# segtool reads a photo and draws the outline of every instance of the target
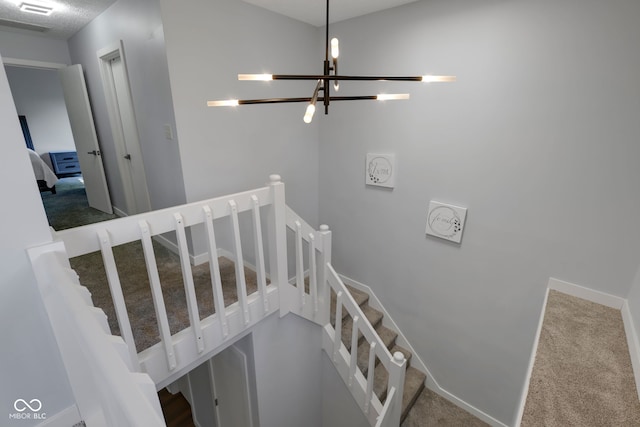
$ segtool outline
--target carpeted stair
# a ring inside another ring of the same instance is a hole
[[[407,360],[403,398],[401,422],[403,422],[424,388],[426,375],[411,365],[412,355],[410,351],[396,344],[397,333],[382,324],[383,314],[369,305],[369,295],[348,285],[347,288],[369,321],[392,354],[398,351],[402,352]],[[376,365],[374,375],[374,392],[383,404],[387,393],[387,383],[388,373],[376,357]],[[368,373],[369,345],[360,332],[358,348],[358,366],[365,378]],[[347,349],[351,350],[353,319],[343,308],[342,333],[342,340]],[[332,290],[331,297],[331,324],[335,327],[336,295]]]

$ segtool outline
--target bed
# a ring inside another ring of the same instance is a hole
[[[51,191],[52,194],[56,194],[55,184],[57,183],[58,179],[54,172],[50,168],[35,151],[28,148],[27,149],[32,166],[40,191]]]

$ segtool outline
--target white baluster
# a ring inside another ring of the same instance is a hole
[[[353,384],[353,378],[354,378],[357,366],[358,348],[358,338],[360,317],[356,315],[353,319],[352,335],[351,340],[351,354],[349,374],[348,385],[350,388]]]
[[[247,301],[246,280],[244,272],[244,263],[242,251],[239,227],[238,212],[236,201],[230,200],[229,205],[231,216],[234,240],[235,254],[235,265],[238,300],[242,310],[244,323],[246,325],[250,323],[250,315]]]
[[[314,314],[317,314],[319,309],[318,302],[317,276],[316,253],[315,237],[313,233],[309,233],[309,267],[310,287],[310,291],[313,304],[314,308]]]
[[[296,267],[296,285],[298,289],[299,300],[301,309],[305,306],[305,296],[304,273],[303,252],[301,224],[298,220],[295,223],[295,245]]]
[[[204,206],[203,209],[205,217],[205,226],[207,237],[209,259],[209,263],[213,294],[216,314],[220,322],[222,337],[227,338],[229,334],[229,330],[222,288],[217,249],[215,234],[213,226],[213,214],[209,206]]]
[[[176,359],[165,306],[153,246],[149,226],[145,220],[140,220],[139,225],[141,232],[141,240],[144,252],[146,265],[150,282],[155,311],[160,334],[160,338],[163,344],[167,358],[169,370],[176,369]]]
[[[127,344],[130,358],[135,371],[140,372],[140,368],[135,341],[133,337],[129,316],[128,315],[120,281],[113,253],[110,239],[107,231],[103,229],[97,232],[100,243],[101,252],[107,277],[121,334],[124,341]]]
[[[269,309],[266,287],[266,279],[264,255],[262,236],[261,220],[260,215],[260,204],[257,196],[253,195],[251,197],[253,206],[252,207],[254,227],[254,238],[256,261],[256,270],[258,289],[262,298],[264,313],[266,314]]]
[[[176,233],[182,270],[183,280],[184,287],[191,327],[193,332],[198,353],[204,352],[204,344],[198,307],[188,249],[184,223],[184,219],[180,213],[175,213],[174,218],[176,226]]]
[[[376,342],[370,343],[369,358],[368,370],[367,375],[367,387],[365,396],[365,400],[364,411],[368,414],[373,393],[373,389],[375,374]]]
[[[333,361],[336,362],[339,351],[341,345],[342,335],[342,305],[343,291],[338,291],[336,299],[336,308],[335,327],[334,342],[333,357]]]

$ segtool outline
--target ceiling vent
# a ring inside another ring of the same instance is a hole
[[[50,30],[50,28],[42,26],[16,21],[0,19],[0,26],[3,26],[18,29],[33,31],[44,33]]]
[[[36,4],[24,2],[19,5],[20,11],[31,13],[48,16],[54,11],[52,7]]]

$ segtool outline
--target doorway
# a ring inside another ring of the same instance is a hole
[[[28,118],[35,132],[33,142],[39,154],[40,167],[48,169],[52,178],[56,174],[61,179],[56,186],[62,190],[69,180],[73,180],[73,196],[78,199],[80,190],[84,199],[84,209],[96,216],[113,213],[110,194],[101,157],[88,154],[100,152],[82,69],[80,65],[69,67],[63,64],[5,58],[4,63],[12,87],[13,99],[19,114],[25,114],[29,117],[23,117],[23,134]],[[65,198],[66,191],[59,191],[56,196],[56,203],[64,204],[60,199]],[[35,149],[31,154],[38,158]],[[34,164],[34,175],[37,170]]]
[[[121,179],[122,177],[127,212],[125,214],[130,215],[150,211],[151,207],[142,155],[129,82],[123,45],[120,41],[97,52],[100,70],[115,147]]]

